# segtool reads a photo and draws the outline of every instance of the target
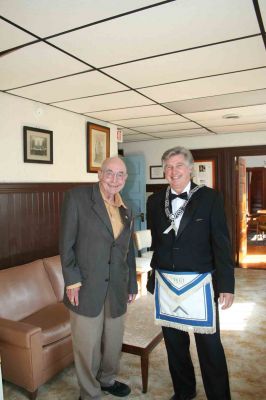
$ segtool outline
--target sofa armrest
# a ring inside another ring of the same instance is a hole
[[[41,336],[41,332],[42,332],[40,327],[36,327],[26,323],[0,318],[0,341],[13,345],[24,348],[30,348],[32,344],[32,337],[38,335],[36,336]]]

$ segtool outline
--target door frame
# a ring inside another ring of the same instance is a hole
[[[235,261],[237,261],[240,247],[240,237],[239,232],[237,228],[237,215],[238,209],[237,211],[238,202],[237,204],[238,192],[238,186],[237,184],[238,174],[236,166],[236,161],[241,157],[249,156],[266,155],[266,145],[259,146],[246,146],[235,148],[231,148],[228,167],[232,170],[232,179],[231,183],[228,187],[229,191],[228,195],[232,198],[231,216],[232,230],[232,237],[233,249],[235,257]]]

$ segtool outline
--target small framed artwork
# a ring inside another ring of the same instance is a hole
[[[194,162],[194,175],[193,180],[195,183],[200,185],[203,184],[211,188],[215,188],[215,160],[198,160]]]
[[[48,130],[41,129],[25,126],[23,128],[24,156],[24,162],[31,163],[42,163],[53,164],[53,132]]]
[[[155,166],[150,166],[150,179],[164,179],[165,177],[163,167],[160,165],[153,165]]]
[[[91,123],[87,123],[87,172],[97,172],[100,168],[102,163],[106,158],[110,156],[110,128],[102,126]]]

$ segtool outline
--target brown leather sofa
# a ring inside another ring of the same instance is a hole
[[[73,356],[69,317],[69,312],[62,302],[64,287],[60,260],[58,256],[37,260],[27,264],[6,269],[0,271],[0,353],[2,361],[2,371],[3,379],[13,383],[27,390],[31,399],[35,399],[40,386],[73,361]]]

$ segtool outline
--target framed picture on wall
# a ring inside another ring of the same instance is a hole
[[[163,167],[160,165],[153,165],[155,166],[150,166],[150,179],[164,179],[165,176],[164,175]]]
[[[87,172],[97,172],[100,168],[101,165],[105,158],[110,157],[110,128],[102,126],[91,123],[87,123]]]
[[[53,164],[53,132],[48,130],[47,130],[25,126],[23,128],[24,159],[24,162],[31,163],[42,163]]]
[[[194,162],[194,175],[193,180],[195,183],[200,185],[203,184],[211,188],[215,188],[215,160],[198,160]]]

